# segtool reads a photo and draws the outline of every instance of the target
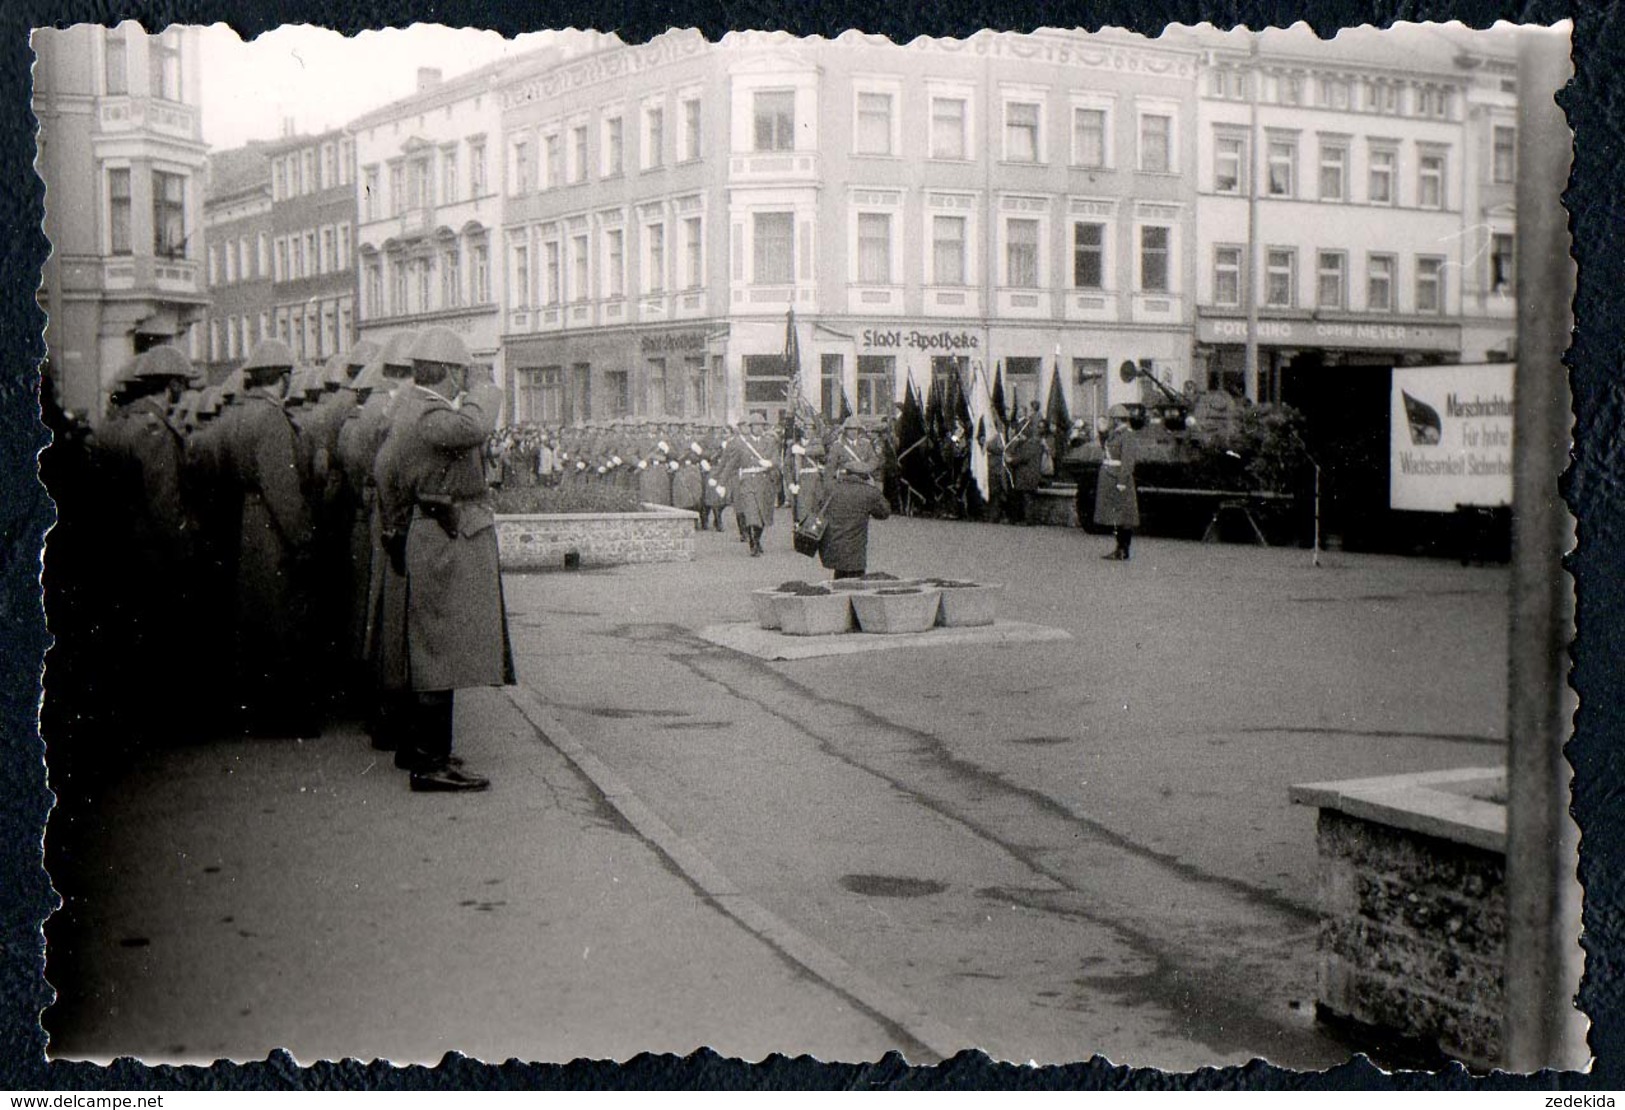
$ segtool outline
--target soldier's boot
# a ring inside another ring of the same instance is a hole
[[[763,551],[761,544],[761,540],[762,528],[753,526],[748,529],[748,533],[750,556],[755,557],[762,555]]]
[[[748,532],[743,515],[736,513],[736,522],[739,533],[739,542],[748,542]]]
[[[415,792],[462,792],[483,790],[489,787],[489,779],[462,771],[462,761],[451,754],[454,706],[454,692],[449,690],[419,693],[415,700],[411,743],[414,759],[411,767],[410,789]]]

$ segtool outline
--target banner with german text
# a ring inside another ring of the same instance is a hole
[[[1470,365],[1396,368],[1392,372],[1390,442],[1390,509],[1449,513],[1461,507],[1510,506],[1512,498],[1513,364]]]

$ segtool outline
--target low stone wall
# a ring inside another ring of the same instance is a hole
[[[696,512],[646,503],[640,512],[497,515],[496,524],[502,569],[507,570],[563,569],[569,554],[575,552],[582,568],[658,562],[693,560]]]
[[[1320,861],[1319,1004],[1324,1014],[1429,1046],[1476,1067],[1493,1067],[1501,1060],[1505,997],[1503,975],[1506,929],[1504,806],[1493,800],[1504,779],[1498,769],[1474,769],[1292,787],[1293,801],[1319,806],[1317,843]]]
[[[1031,499],[1032,521],[1037,524],[1072,528],[1079,525],[1076,506],[1077,486],[1068,484],[1054,484],[1035,491],[1036,496]]]

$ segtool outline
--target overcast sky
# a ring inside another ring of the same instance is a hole
[[[507,40],[495,32],[416,24],[409,28],[368,31],[352,37],[306,25],[284,26],[245,43],[224,23],[203,28],[201,69],[204,140],[219,150],[240,146],[251,139],[279,138],[282,118],[291,117],[301,133],[314,133],[344,124],[363,113],[414,91],[419,66],[439,67],[448,79],[508,55],[547,45],[557,34],[547,30]]]

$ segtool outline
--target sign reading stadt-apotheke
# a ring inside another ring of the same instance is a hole
[[[1258,341],[1267,346],[1348,348],[1355,349],[1457,351],[1461,347],[1460,326],[1373,321],[1333,321],[1262,319],[1257,324]],[[1203,343],[1218,344],[1245,343],[1247,336],[1247,323],[1244,319],[1217,318],[1199,320],[1198,337]]]

